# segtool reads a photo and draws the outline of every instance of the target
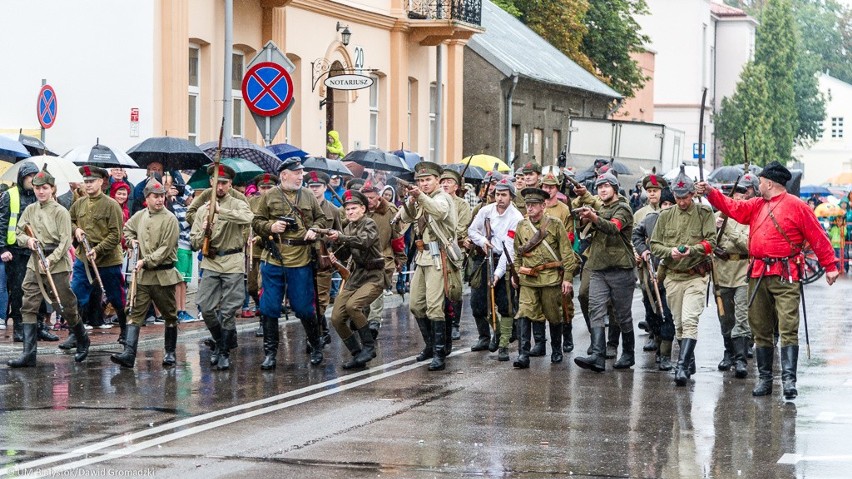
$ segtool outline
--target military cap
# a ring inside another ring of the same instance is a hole
[[[330,179],[329,175],[323,172],[312,171],[305,174],[305,181],[308,186],[321,184],[324,185],[328,185]]]
[[[600,167],[609,163],[609,160],[603,158],[599,158],[594,161],[594,167],[596,168],[600,168]]]
[[[508,191],[513,198],[516,197],[516,189],[513,183],[507,178],[503,178],[496,182],[495,187],[495,191]]]
[[[487,182],[492,181],[498,182],[504,178],[504,176],[502,173],[495,171],[488,171],[486,173],[483,181]]]
[[[287,170],[294,171],[305,168],[302,164],[301,159],[298,157],[293,156],[293,157],[286,158],[278,168],[278,173],[286,169]]]
[[[521,169],[523,174],[532,173],[537,173],[541,174],[542,170],[540,165],[535,162],[530,161],[523,165]]]
[[[84,165],[79,168],[78,170],[83,177],[84,180],[105,179],[110,175],[107,170],[96,166]]]
[[[251,182],[258,187],[262,186],[277,186],[280,182],[278,177],[269,173],[263,173],[253,178]]]
[[[656,188],[663,189],[668,188],[669,184],[662,175],[658,175],[653,173],[644,177],[641,181],[643,189],[647,190],[650,188]]]
[[[455,181],[457,185],[462,185],[462,178],[460,173],[448,168],[444,168],[441,173],[439,179],[442,180],[446,179],[450,179]]]
[[[776,183],[784,185],[792,178],[792,174],[787,168],[777,161],[773,161],[765,166],[764,168],[758,176],[766,178]]]
[[[757,176],[751,173],[748,173],[743,176],[740,179],[736,186],[736,187],[746,189],[750,187],[754,189],[754,191],[758,191],[759,187],[759,180]]]
[[[147,183],[143,191],[145,197],[151,194],[161,194],[165,195],[166,191],[162,183],[152,178]]]
[[[379,191],[375,184],[370,181],[365,181],[364,183],[363,181],[363,186],[359,189],[361,193],[378,193]]]
[[[354,178],[350,180],[345,185],[347,189],[358,190],[360,190],[365,184],[365,180],[358,178]]]
[[[541,203],[545,201],[550,197],[549,193],[539,188],[532,187],[528,187],[520,191],[526,203]]]
[[[685,174],[685,165],[680,165],[680,172],[674,180],[671,187],[673,194],[677,197],[683,197],[695,191],[694,181]]]
[[[218,181],[231,181],[235,178],[236,174],[234,169],[224,164],[220,163],[218,173]],[[212,178],[216,164],[212,164],[207,167],[207,172],[208,176]]]
[[[46,162],[42,169],[33,177],[32,184],[34,186],[39,186],[46,185],[55,186],[55,178],[47,170],[47,165]]]
[[[562,181],[558,174],[553,172],[554,171],[550,171],[542,177],[541,184],[544,185],[561,186]]]
[[[515,170],[514,175],[515,177],[524,175],[523,167],[520,167]]]
[[[596,187],[606,183],[609,183],[614,189],[618,190],[619,186],[620,186],[618,178],[610,172],[608,171],[601,174],[596,178],[595,183]]]
[[[365,195],[359,191],[350,189],[351,190],[346,190],[342,196],[343,204],[344,206],[350,204],[359,204],[368,207],[368,201]]]
[[[427,161],[421,161],[415,165],[415,178],[419,178],[427,176],[441,177],[442,167],[438,164]]]

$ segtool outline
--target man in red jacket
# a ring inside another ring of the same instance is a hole
[[[709,203],[738,223],[750,226],[749,239],[749,253],[751,260],[749,271],[749,292],[754,298],[749,307],[749,323],[755,339],[759,377],[753,396],[765,396],[772,392],[772,366],[774,355],[773,327],[777,323],[781,339],[781,352],[783,391],[786,400],[797,397],[796,376],[798,349],[799,305],[801,298],[800,284],[804,262],[803,250],[808,243],[826,272],[826,280],[831,286],[839,275],[830,242],[810,208],[795,196],[787,193],[785,186],[792,173],[776,161],[772,161],[760,174],[760,196],[749,200],[737,201],[727,197],[718,190],[701,181],[696,187],[697,194],[706,194]]]

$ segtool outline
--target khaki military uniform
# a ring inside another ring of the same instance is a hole
[[[271,237],[284,261],[284,265],[265,247],[262,253],[262,261],[276,266],[297,267],[308,265],[311,261],[311,249],[314,243],[303,241],[307,230],[312,227],[323,228],[329,228],[328,218],[311,192],[306,188],[290,191],[277,187],[262,195],[257,207],[257,212],[252,223],[255,233],[267,238]],[[272,224],[283,217],[292,218],[296,223],[295,227],[283,233],[275,234],[271,232]],[[304,217],[291,207],[291,204],[300,210]]]
[[[260,263],[263,249],[262,242],[257,234],[252,229],[250,239],[252,241],[251,256],[251,269],[247,275],[247,283],[249,295],[254,299],[256,306],[259,302],[259,293],[261,285]],[[249,207],[254,215],[256,213],[258,204],[261,196],[259,195],[248,198]]]
[[[367,326],[366,308],[382,294],[385,262],[380,245],[377,224],[366,216],[356,222],[347,224],[343,229],[337,242],[340,246],[338,253],[340,261],[351,256],[351,275],[337,296],[332,314],[332,323],[341,338],[346,339],[353,334],[347,322],[351,321],[357,330]]]
[[[412,279],[410,289],[410,310],[416,318],[427,318],[433,321],[445,321],[443,306],[446,288],[450,287],[445,282],[443,269],[451,267],[449,258],[439,268],[429,251],[428,243],[435,242],[440,244],[440,240],[434,230],[438,229],[449,241],[454,242],[457,222],[457,215],[452,198],[438,187],[432,194],[421,193],[414,205],[405,204],[401,220],[410,223],[418,222],[417,231],[422,239],[414,243],[417,250],[415,261],[417,266]],[[430,216],[432,220],[430,225],[424,215]],[[441,263],[439,256],[436,262]],[[441,251],[445,248],[442,244]],[[446,253],[442,251],[442,257]]]
[[[715,275],[716,284],[719,288],[725,314],[719,316],[723,337],[737,338],[752,335],[748,322],[748,271],[749,263],[748,244],[749,226],[737,223],[733,220],[729,219],[718,245],[728,253],[728,258],[724,259],[714,255]],[[716,217],[721,216],[721,212],[717,212]]]
[[[187,209],[187,213],[186,217],[189,224],[192,225],[198,210],[205,204],[209,202],[211,193],[215,189],[207,188],[197,195]],[[248,203],[248,198],[242,193],[234,188],[231,188],[228,193],[229,196],[236,198]]]
[[[715,244],[715,219],[712,211],[708,206],[692,203],[685,212],[676,206],[660,213],[650,243],[652,254],[662,260],[661,270],[665,276],[664,283],[667,293],[667,301],[674,318],[677,339],[697,339],[699,315],[704,311],[711,261],[709,257]],[[676,262],[671,258],[671,249],[682,245],[689,246],[690,256]]]
[[[218,324],[225,330],[235,330],[235,314],[241,307],[245,298],[243,279],[245,268],[245,234],[253,216],[247,202],[226,194],[218,202],[213,221],[209,245],[212,254],[204,256],[199,267],[205,271],[200,279],[196,299],[208,328]],[[191,244],[194,250],[202,249],[205,237],[202,220],[194,222],[190,234]],[[210,205],[206,203],[198,211],[199,218],[207,218]]]
[[[316,273],[318,296],[318,314],[320,318],[324,317],[327,308],[330,302],[330,293],[334,268],[330,266],[326,268],[318,268]],[[330,229],[341,230],[341,217],[340,210],[330,202],[323,198],[319,205],[325,215]],[[318,246],[317,254],[322,253]]]
[[[175,297],[175,285],[184,280],[175,267],[177,259],[177,241],[181,230],[176,217],[164,208],[157,213],[146,208],[134,214],[124,226],[124,234],[128,241],[139,241],[139,257],[144,263],[143,269],[137,272],[137,284],[136,297],[129,320],[133,325],[140,327],[144,325],[146,313],[153,302],[164,318],[167,327],[175,327],[177,323],[177,313]]]
[[[101,193],[94,197],[87,196],[75,202],[69,210],[72,226],[72,232],[79,228],[85,232],[89,243],[96,254],[96,266],[105,267],[121,265],[123,260],[121,246],[123,219],[121,208],[115,200]],[[87,263],[86,252],[82,243],[76,249],[76,257]]]
[[[563,322],[561,285],[564,280],[570,281],[578,265],[571,246],[568,240],[564,225],[557,219],[546,215],[538,222],[534,223],[527,217],[518,223],[514,241],[516,267],[520,281],[520,289],[519,310],[516,317],[525,317],[535,322],[547,321],[554,324]],[[521,248],[530,242],[536,231],[546,222],[547,233],[542,243],[527,253],[521,255]]]
[[[382,199],[382,204],[375,210],[367,212],[367,217],[373,219],[377,226],[379,242],[385,262],[383,283],[385,288],[390,288],[392,284],[393,274],[396,269],[397,262],[404,263],[406,258],[404,252],[395,253],[391,243],[404,235],[405,230],[401,221],[393,225],[389,224],[398,213],[398,209],[393,205]],[[368,322],[381,324],[383,319],[384,297],[378,296],[370,306]]]
[[[519,194],[513,199],[513,203],[516,208],[520,211],[523,216],[527,216],[526,207],[526,203],[523,197]]]
[[[71,262],[69,256],[72,241],[71,222],[69,212],[55,201],[51,199],[43,203],[35,202],[26,208],[17,222],[16,239],[18,247],[26,248],[30,237],[26,233],[25,226],[30,225],[45,251],[53,280],[58,292],[59,300],[64,310],[63,317],[72,328],[79,322],[78,318],[76,297],[71,290],[69,276],[71,269]],[[43,300],[48,300],[53,294],[46,274],[41,273],[38,254],[32,252],[22,286],[23,296],[21,311],[23,323],[36,323],[39,309]]]

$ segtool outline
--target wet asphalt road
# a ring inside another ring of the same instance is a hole
[[[210,371],[207,350],[195,336],[179,342],[177,368],[163,370],[159,346],[142,346],[135,371],[122,370],[109,361],[108,351],[95,351],[79,366],[68,355],[40,354],[38,368],[20,370],[0,369],[0,476],[81,477],[85,476],[189,478],[320,477],[567,477],[850,477],[852,418],[851,279],[843,278],[830,289],[823,280],[807,288],[812,360],[802,344],[799,362],[799,399],[784,403],[776,360],[775,394],[768,398],[753,398],[754,364],[746,381],[716,370],[723,344],[712,304],[702,318],[696,355],[699,370],[687,388],[674,388],[671,374],[656,371],[653,353],[640,353],[632,370],[608,371],[599,375],[577,368],[571,358],[585,352],[589,337],[578,311],[575,333],[576,351],[554,366],[547,357],[533,358],[530,370],[513,370],[510,363],[497,363],[495,354],[469,352],[475,333],[468,308],[464,313],[462,338],[445,372],[429,372],[412,358],[422,345],[415,322],[408,316],[407,305],[386,308],[378,356],[365,371],[345,372],[338,365],[349,356],[336,336],[321,367],[309,366],[302,329],[295,321],[284,325],[277,371],[260,372],[261,339],[253,336],[253,325],[245,324],[230,372]],[[644,317],[637,289],[633,323]],[[647,338],[641,332],[636,340],[638,350]]]

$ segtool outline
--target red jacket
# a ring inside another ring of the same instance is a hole
[[[750,226],[749,237],[749,253],[754,262],[751,272],[751,278],[758,278],[766,267],[765,276],[784,276],[788,274],[780,261],[771,262],[768,266],[763,260],[767,258],[788,258],[794,256],[790,261],[790,274],[793,281],[799,281],[799,268],[795,265],[800,265],[803,259],[800,253],[803,244],[808,243],[816,255],[819,262],[827,272],[836,271],[835,257],[829,239],[808,205],[796,197],[785,192],[768,201],[761,197],[743,201],[733,200],[716,189],[710,188],[707,195],[708,202],[723,213],[739,223]],[[779,232],[768,213],[772,212],[778,224],[790,242]]]

